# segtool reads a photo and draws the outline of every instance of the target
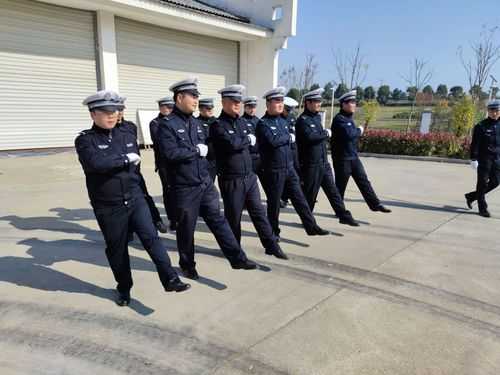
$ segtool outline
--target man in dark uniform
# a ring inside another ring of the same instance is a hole
[[[331,128],[332,134],[331,140],[332,156],[335,175],[335,182],[342,198],[344,198],[346,188],[350,178],[352,176],[369,208],[373,211],[388,213],[392,211],[381,204],[369,181],[357,151],[359,138],[363,133],[363,127],[357,127],[353,118],[357,105],[356,96],[356,90],[352,90],[339,98],[341,109],[339,113],[333,119]]]
[[[257,265],[248,259],[235,237],[227,221],[220,211],[219,197],[208,170],[208,163],[206,159],[208,149],[202,123],[192,115],[198,104],[198,79],[190,78],[173,84],[169,89],[174,92],[175,107],[170,115],[160,120],[159,133],[158,137],[162,159],[167,163],[167,169],[174,193],[176,207],[177,229],[177,243],[180,259],[180,266],[185,276],[192,279],[198,278],[194,256],[194,234],[198,216],[202,217],[214,235],[222,251],[234,269],[255,269]]]
[[[480,122],[474,127],[470,153],[471,155],[471,165],[474,170],[477,170],[477,182],[476,191],[465,194],[467,206],[471,209],[473,202],[477,200],[478,204],[479,215],[487,218],[491,217],[485,197],[485,195],[499,186],[500,182],[500,100],[492,100],[487,104],[488,113],[488,117]]]
[[[204,98],[199,100],[198,109],[199,107],[199,114],[198,119],[202,122],[203,130],[204,131],[208,148],[208,153],[206,158],[208,163],[209,173],[214,182],[217,175],[216,159],[213,144],[210,138],[210,126],[215,122],[216,118],[213,114],[214,104],[213,98]]]
[[[266,254],[275,256],[281,259],[288,259],[280,247],[267,218],[265,209],[261,202],[261,198],[257,178],[254,172],[250,150],[251,146],[256,144],[256,137],[248,129],[247,122],[239,116],[243,92],[246,88],[241,85],[232,85],[218,91],[222,98],[222,113],[210,129],[210,136],[213,142],[217,160],[219,189],[224,202],[224,214],[237,240],[241,243],[241,215],[245,206],[258,234]]]
[[[259,123],[259,119],[256,115],[257,107],[257,96],[249,96],[243,99],[244,109],[244,113],[242,117],[246,122],[247,129],[249,133],[255,136],[255,132],[258,121]],[[250,147],[250,152],[252,160],[253,170],[258,177],[262,184],[262,171],[261,160],[257,142],[256,144]]]
[[[153,222],[159,232],[163,233],[167,233],[167,228],[162,219],[161,218],[160,213],[153,199],[149,193],[146,184],[145,180],[141,174],[142,181],[141,183],[146,201],[150,210]],[[124,114],[126,97],[120,97],[120,104],[118,108],[118,118],[117,127],[126,127],[135,133],[136,140],[138,135],[137,125],[131,121],[125,119]],[[134,239],[132,234],[130,240]],[[133,231],[131,229],[131,234]]]
[[[317,225],[301,189],[298,176],[293,165],[293,157],[290,145],[295,142],[295,135],[289,133],[286,121],[282,116],[283,108],[283,101],[285,90],[282,86],[268,91],[265,95],[267,111],[258,124],[256,130],[257,141],[259,145],[264,172],[264,188],[267,198],[267,214],[275,235],[279,237],[280,231],[279,224],[280,202],[284,190],[286,190],[294,207],[297,212],[308,235],[329,235],[328,231],[324,230]]]
[[[166,168],[166,163],[161,163],[161,156],[159,148],[158,133],[159,121],[171,113],[175,104],[172,97],[168,96],[158,100],[159,112],[158,116],[150,122],[150,134],[153,142],[153,146],[155,161],[155,171],[158,172],[161,181],[163,196],[163,200],[165,209],[169,222],[169,227],[172,232],[175,232],[176,228],[176,222],[174,214],[175,210],[174,199],[171,194],[172,190],[168,181],[168,176]]]
[[[345,208],[343,200],[335,184],[332,170],[328,160],[326,143],[331,135],[331,130],[323,128],[320,112],[321,107],[323,90],[322,88],[308,92],[304,96],[305,109],[296,122],[296,142],[298,146],[301,170],[302,183],[304,194],[312,211],[313,211],[320,188],[322,188],[327,197],[341,224],[345,224],[353,226],[360,226],[353,218],[350,212]]]
[[[287,126],[290,134],[296,135],[295,131],[296,117],[295,111],[299,104],[295,99],[288,97],[284,97],[284,105],[282,117],[286,120]],[[293,157],[293,161],[294,167],[300,180],[301,177],[300,174],[299,159],[298,155],[297,142],[291,144],[291,148]],[[284,209],[287,205],[289,199],[285,190],[281,199],[280,207]]]
[[[110,91],[100,91],[86,99],[82,104],[87,105],[94,123],[91,129],[82,132],[75,140],[75,144],[79,159],[85,174],[89,198],[106,243],[106,255],[117,283],[118,297],[116,301],[119,306],[127,306],[130,301],[130,290],[133,284],[128,251],[128,230],[130,225],[140,239],[144,247],[155,264],[164,290],[182,292],[191,286],[182,282],[173,268],[165,248],[163,246],[152,221],[150,211],[144,197],[141,175],[139,171],[140,158],[136,135],[130,127],[117,127],[117,114],[120,101],[118,94]]]

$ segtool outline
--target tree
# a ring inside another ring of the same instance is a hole
[[[298,101],[300,98],[300,93],[298,89],[296,88],[292,88],[288,91],[287,96],[294,99]]]
[[[362,101],[364,98],[364,91],[362,87],[360,86],[356,86],[355,89],[357,93],[356,97],[357,101]]]
[[[475,113],[475,106],[473,101],[471,97],[465,96],[458,101],[453,107],[452,112],[451,122],[455,135],[459,136],[463,136],[469,134],[472,128],[474,123]]]
[[[307,54],[305,61],[304,66],[300,72],[294,67],[296,66],[291,66],[284,70],[280,76],[280,84],[290,89],[294,88],[298,89],[299,93],[298,101],[302,104],[302,98],[305,93],[313,86],[315,78],[317,74],[319,65],[315,60],[315,56],[311,54]]]
[[[379,111],[380,107],[379,103],[375,100],[367,100],[364,104],[362,108],[363,114],[364,119],[365,129],[368,129],[369,125],[376,120],[377,115]]]
[[[337,86],[337,87],[335,91],[335,98],[337,98],[337,99],[349,91],[349,90],[345,84],[341,83]]]
[[[453,86],[450,90],[450,95],[452,98],[456,100],[461,99],[464,95],[464,89],[460,86]]]
[[[327,82],[324,87],[324,91],[322,96],[325,101],[331,102],[332,98],[332,93],[333,83],[331,82]]]
[[[360,44],[358,44],[353,52],[349,54],[344,54],[342,50],[332,51],[334,59],[334,64],[340,82],[350,88],[362,85],[362,84],[366,78],[368,66],[365,62],[365,57],[362,53]]]
[[[423,89],[422,91],[423,93],[433,95],[434,93],[432,86],[428,85],[426,85]]]
[[[459,57],[468,79],[470,89],[472,93],[472,99],[475,103],[480,97],[481,92],[489,76],[492,69],[500,58],[500,46],[497,42],[496,32],[498,31],[498,27],[489,28],[484,25],[479,36],[479,40],[470,43],[470,46],[472,57],[467,59],[464,55],[464,49],[460,46],[458,50]],[[480,89],[473,89],[476,85]]]
[[[391,96],[391,98],[392,100],[397,101],[401,100],[403,92],[400,89],[396,88],[392,91]]]
[[[300,87],[299,86],[299,75],[296,70],[295,66],[290,66],[284,70],[281,74],[279,80],[279,84],[289,89],[296,88]]]
[[[376,95],[375,88],[374,90],[373,86],[369,86],[364,89],[364,95],[363,95],[366,100],[371,100],[375,99]]]
[[[406,89],[407,96],[409,101],[413,101],[412,102],[416,100],[416,97],[417,91],[416,87],[412,86],[411,86]]]
[[[390,97],[391,93],[390,87],[387,85],[383,85],[381,86],[380,86],[377,92],[377,101],[381,104],[385,105],[388,101]]]
[[[439,98],[444,99],[446,99],[448,96],[448,89],[446,85],[444,84],[439,84],[436,90],[436,94]]]
[[[318,84],[316,83],[312,85],[309,89],[309,91],[312,91],[320,88],[321,86]]]
[[[479,85],[474,85],[469,91],[470,95],[477,101],[478,100],[484,100],[488,98],[488,93],[485,93]]]

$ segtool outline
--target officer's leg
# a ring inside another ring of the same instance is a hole
[[[234,235],[239,243],[241,242],[241,218],[245,201],[245,189],[241,178],[225,180],[219,178],[219,186],[224,204],[224,214],[231,228]]]
[[[334,163],[335,179],[335,183],[342,198],[344,200],[346,190],[352,171],[352,160],[341,160]]]
[[[321,182],[321,186],[330,203],[331,206],[339,218],[345,217],[348,213],[345,207],[344,202],[335,184],[333,175],[332,170],[329,164],[326,164],[323,169],[324,172],[322,178]]]
[[[203,191],[201,187],[194,187],[190,188],[186,188],[176,189],[171,193],[175,195],[176,208],[175,215],[177,222],[176,240],[180,259],[179,264],[183,270],[188,270],[194,268],[196,264],[194,258],[194,236],[198,215],[199,217],[200,207]]]
[[[380,201],[373,189],[372,185],[368,179],[367,175],[360,159],[353,160],[352,169],[352,176],[361,193],[363,197],[370,209],[374,209],[380,206]]]
[[[298,176],[294,168],[289,168],[286,180],[285,187],[291,200],[292,204],[299,216],[304,227],[308,233],[314,231],[314,229],[317,225],[310,208],[302,191],[299,180]]]
[[[486,189],[486,194],[487,194],[498,187],[500,183],[500,171],[496,165],[493,165],[491,169],[489,181],[487,191]]]
[[[263,176],[264,188],[267,198],[267,213],[268,219],[272,227],[274,234],[279,236],[280,232],[279,223],[280,203],[280,199],[282,195],[285,186],[286,174],[286,170],[278,170],[274,171],[266,171]]]
[[[133,284],[128,251],[128,240],[127,242],[128,232],[129,210],[126,206],[99,208],[94,210],[98,223],[104,237],[106,244],[106,255],[115,279],[117,283],[117,288],[120,293],[128,293]]]
[[[227,221],[220,211],[219,200],[219,196],[215,187],[212,183],[204,189],[201,200],[200,209],[200,215],[204,220],[211,231],[214,235],[217,242],[222,251],[231,264],[233,264],[247,260],[246,256],[235,237]]]
[[[165,289],[168,286],[169,282],[177,277],[177,273],[172,267],[169,256],[158,235],[156,229],[152,223],[150,211],[145,200],[143,199],[138,199],[134,204],[133,211],[130,219],[133,224],[135,231],[140,239],[146,251],[147,251],[155,265],[161,281]]]
[[[168,219],[171,220],[171,218],[168,211],[168,190],[167,173],[166,169],[162,167],[158,168],[158,172],[160,179],[162,187],[162,195],[165,211],[167,214]]]
[[[313,211],[316,201],[320,186],[323,173],[322,168],[317,166],[311,167],[303,167],[302,172],[302,188],[308,204],[312,212]]]

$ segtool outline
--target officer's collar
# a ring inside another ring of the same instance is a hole
[[[306,107],[303,112],[303,114],[308,115],[312,117],[313,117],[319,114],[319,112],[313,112],[309,110]]]
[[[157,117],[161,119],[162,118],[164,118],[168,116],[166,115],[165,115],[160,112],[159,113]]]
[[[230,121],[234,121],[238,120],[239,116],[239,115],[232,116],[228,114],[223,110],[222,110],[220,115],[219,118],[225,119]]]
[[[177,115],[186,121],[193,116],[191,115],[193,114],[187,114],[182,111],[175,105],[172,112],[173,113]]]
[[[274,115],[269,114],[266,110],[265,117],[275,119],[275,118],[279,118],[282,117],[282,114]]]
[[[250,115],[245,112],[242,117],[246,118],[247,119],[252,119],[257,117],[258,116]]]
[[[339,113],[343,115],[344,116],[349,117],[351,117],[355,114],[353,113],[349,113],[345,111],[342,108]]]
[[[117,124],[115,127],[115,128],[109,129],[105,129],[100,127],[94,123],[93,124],[92,129],[97,133],[108,135],[117,127],[119,126],[117,122]]]

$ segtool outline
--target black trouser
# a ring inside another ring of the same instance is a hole
[[[159,211],[157,208],[153,199],[150,195],[147,189],[146,184],[144,179],[141,174],[141,187],[143,191],[144,195],[144,197],[149,208],[154,225],[155,224],[161,221],[162,221]]]
[[[285,190],[299,216],[306,231],[311,231],[317,225],[307,202],[303,194],[300,184],[298,176],[293,166],[289,165],[287,169],[269,170],[264,170],[264,188],[267,198],[267,215],[275,234],[279,235],[280,231],[279,226],[280,200]]]
[[[219,196],[213,182],[208,178],[202,185],[191,187],[173,187],[175,196],[177,225],[177,243],[180,259],[180,268],[187,269],[195,267],[194,254],[194,234],[196,226],[197,218],[201,216],[215,237],[218,244],[225,256],[231,264],[248,259],[241,248],[224,216],[220,213]]]
[[[217,174],[216,160],[208,160],[208,168],[209,174],[212,180],[212,182],[216,182],[215,181]]]
[[[173,195],[173,190],[170,185],[168,178],[167,169],[163,167],[158,168],[158,173],[162,184],[163,200],[166,213],[168,218],[171,223],[175,223],[175,201]]]
[[[303,166],[302,171],[302,184],[303,190],[311,211],[313,211],[320,188],[322,188],[329,201],[331,206],[339,218],[343,218],[351,214],[346,209],[342,198],[335,184],[332,169],[328,162],[318,165]]]
[[[352,176],[362,195],[369,208],[373,210],[380,206],[380,201],[373,189],[373,188],[368,178],[360,158],[357,158],[352,160],[334,160],[333,162],[335,174],[335,182],[340,194],[343,199],[344,197],[346,188],[350,178]]]
[[[106,207],[95,207],[94,212],[106,243],[106,255],[115,278],[118,284],[117,289],[121,292],[128,292],[131,288],[133,284],[130,265],[128,249],[128,237],[130,226],[138,236],[142,244],[148,253],[155,265],[161,282],[164,287],[168,287],[168,282],[177,276],[176,271],[172,268],[170,260],[165,248],[162,243],[153,224],[149,208],[144,197],[138,197],[132,199],[125,204]]]
[[[499,186],[500,182],[500,160],[495,162],[495,160],[492,159],[488,160],[480,160],[477,172],[477,180],[476,191],[471,192],[467,194],[467,198],[472,201],[478,200],[478,207],[479,211],[486,211],[488,207],[485,197],[485,195]]]
[[[248,176],[230,179],[226,179],[219,177],[219,187],[224,203],[224,214],[238,242],[241,242],[241,218],[244,207],[246,208],[258,234],[262,244],[265,249],[273,250],[278,247],[276,239],[266,214],[266,210],[261,202],[261,198],[256,175],[252,173]]]
[[[298,156],[298,151],[296,147],[292,146],[292,150],[293,164],[295,170],[299,178],[299,182],[301,181],[301,177],[300,166]],[[289,197],[286,190],[284,190],[281,199],[285,202],[289,201]]]

